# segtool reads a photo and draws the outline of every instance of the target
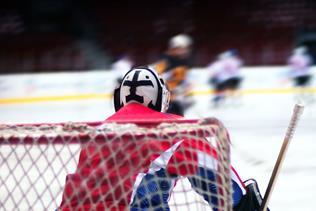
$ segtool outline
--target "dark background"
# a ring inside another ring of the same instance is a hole
[[[312,0],[196,0],[140,0],[128,1],[118,0],[112,1],[90,0],[26,0],[22,1],[13,0],[0,2],[0,73],[59,71],[71,71],[109,68],[111,63],[124,54],[129,54],[136,64],[146,64],[156,61],[162,52],[166,49],[169,38],[178,33],[188,33],[194,40],[194,66],[204,66],[213,61],[220,52],[232,48],[237,49],[247,66],[274,65],[283,65],[294,47],[301,44],[307,45],[315,58],[316,52],[316,1]]]

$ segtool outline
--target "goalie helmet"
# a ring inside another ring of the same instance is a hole
[[[115,112],[125,105],[130,103],[135,102],[142,104],[150,108],[160,112],[165,112],[169,105],[169,101],[170,95],[168,91],[162,78],[158,76],[155,70],[149,67],[135,67],[128,71],[123,78],[121,83],[119,87],[115,89],[114,94],[114,100]]]

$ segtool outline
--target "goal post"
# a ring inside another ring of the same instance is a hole
[[[198,120],[173,120],[168,121],[152,120],[140,121],[76,123],[72,122],[57,124],[36,124],[0,125],[0,188],[1,192],[0,203],[3,210],[57,210],[62,200],[66,207],[74,202],[75,196],[82,205],[87,201],[111,201],[111,210],[126,210],[128,206],[136,202],[139,192],[135,191],[135,185],[140,189],[143,180],[147,179],[146,174],[151,173],[159,177],[166,174],[158,169],[162,167],[168,169],[168,176],[171,182],[164,184],[165,180],[158,181],[159,185],[163,184],[176,186],[168,200],[168,205],[171,210],[212,210],[206,201],[208,197],[217,202],[214,210],[232,210],[232,188],[230,170],[230,147],[229,136],[226,130],[216,118],[206,118]],[[196,182],[195,174],[197,170],[195,164],[197,159],[207,166],[211,166],[217,170],[212,181],[197,181],[202,186],[210,182],[216,187],[216,191],[203,192],[192,186],[192,182]],[[185,151],[177,151],[177,147],[182,140],[191,140]],[[211,161],[207,158],[200,156],[199,149],[210,152]],[[164,193],[155,193],[149,187],[146,194],[155,194],[163,199],[156,200],[164,200]],[[190,158],[184,163],[176,159],[183,157]],[[179,157],[173,160],[173,153],[179,153]],[[81,182],[76,184],[78,174]],[[90,163],[82,163],[86,158]],[[189,177],[183,177],[182,171]],[[74,184],[68,183],[73,180]],[[128,205],[123,209],[124,204]]]

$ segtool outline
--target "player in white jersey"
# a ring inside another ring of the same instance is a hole
[[[123,55],[114,62],[113,62],[111,66],[111,70],[117,75],[117,82],[118,84],[122,82],[121,81],[126,72],[127,72],[133,67],[134,63],[130,57],[131,56],[125,55]]]
[[[296,97],[297,100],[302,101],[311,101],[312,97],[307,88],[310,84],[312,78],[311,69],[313,62],[312,58],[309,53],[307,47],[303,46],[301,46],[294,49],[287,62],[289,69],[288,76],[293,82],[294,87],[299,88],[298,93]]]
[[[242,78],[240,72],[240,68],[242,67],[243,63],[242,59],[237,54],[236,50],[229,50],[220,54],[215,62],[210,64],[207,68],[210,72],[210,83],[214,89],[214,95],[213,102],[215,107],[219,106],[227,98],[236,98],[239,94],[238,92]]]

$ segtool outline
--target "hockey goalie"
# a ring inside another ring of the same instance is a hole
[[[122,139],[101,143],[90,142],[82,146],[78,164],[75,173],[67,175],[61,204],[58,209],[63,211],[72,210],[94,210],[119,211],[123,210],[140,211],[146,210],[161,211],[170,210],[168,202],[177,181],[182,176],[189,180],[194,191],[202,196],[209,205],[211,210],[218,210],[220,200],[217,196],[221,193],[215,182],[216,168],[212,165],[218,156],[205,140],[175,140],[171,141],[153,140],[138,142]],[[147,67],[135,67],[126,73],[120,85],[115,91],[114,97],[115,113],[105,120],[109,122],[135,120],[158,119],[162,120],[179,119],[184,118],[173,114],[164,113],[168,109],[169,98],[169,92],[161,79],[154,69]],[[262,199],[255,180],[242,181],[232,166],[231,171],[233,195],[233,210],[238,211],[252,211],[259,210]]]

